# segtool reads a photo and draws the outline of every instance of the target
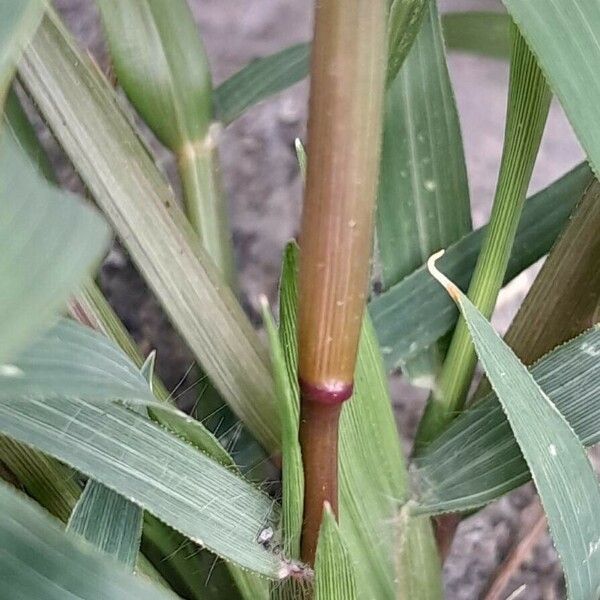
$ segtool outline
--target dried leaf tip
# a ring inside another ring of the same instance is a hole
[[[265,294],[261,294],[258,296],[258,300],[259,304],[263,310],[265,309],[269,309],[270,307],[268,299],[266,295]]]
[[[435,262],[445,254],[445,250],[442,249],[430,256],[427,262],[427,267],[430,273],[446,290],[455,302],[459,302],[460,298],[460,292],[456,285],[449,280],[436,266]]]

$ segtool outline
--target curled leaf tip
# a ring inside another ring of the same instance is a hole
[[[458,302],[460,297],[460,293],[458,289],[436,266],[435,262],[445,254],[445,250],[442,249],[430,256],[427,262],[427,267],[431,275],[443,286],[454,301]]]

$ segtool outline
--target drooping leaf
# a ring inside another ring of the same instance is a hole
[[[272,501],[241,478],[141,415],[115,404],[100,406],[80,399],[64,397],[42,399],[33,396],[26,400],[3,397],[0,401],[0,431],[21,442],[35,447],[59,459],[117,492],[156,516],[197,543],[243,567],[267,576],[276,577],[280,560],[257,543],[258,533],[277,516]]]
[[[150,600],[175,600],[174,595],[142,578],[134,576],[88,544],[75,536],[64,533],[53,519],[25,496],[0,483],[0,503],[2,507],[2,517],[0,521],[0,579],[2,583],[2,594],[6,599],[25,598],[30,600],[124,600],[134,598],[142,598]]]
[[[105,212],[175,325],[222,396],[261,443],[269,449],[277,446],[279,428],[272,383],[265,350],[243,311],[190,230],[173,194],[143,148],[127,120],[115,107],[114,93],[95,67],[70,42],[68,36],[56,21],[46,17],[20,65],[21,78],[98,203]]]
[[[563,566],[569,597],[583,600],[597,597],[600,590],[600,515],[597,508],[600,504],[600,489],[594,472],[580,440],[565,418],[527,370],[474,305],[458,288],[436,269],[430,262],[431,271],[456,302],[469,328],[478,356],[495,391],[517,442],[529,467],[548,520],[549,527]]]
[[[326,506],[323,512],[323,519],[320,531],[315,563],[314,600],[355,600],[359,597],[355,580],[354,569],[340,530],[330,507]]]
[[[600,140],[596,134],[595,126],[600,117],[597,99],[600,92],[600,80],[595,73],[600,60],[600,4],[595,0],[578,0],[572,3],[561,0],[503,0],[504,4],[536,56],[554,93],[558,97],[577,136],[587,154],[596,176],[600,173]]]
[[[453,50],[478,54],[495,58],[508,59],[510,55],[510,17],[503,13],[492,12],[466,11],[467,12],[448,13],[443,15],[444,35],[447,46]]]
[[[384,293],[374,298],[368,306],[375,327],[387,368],[391,370],[433,343],[454,326],[458,313],[453,303],[429,276],[424,265]],[[592,178],[589,167],[582,164],[550,186],[532,197],[525,204],[506,274],[505,282],[509,281],[548,252],[565,224],[571,212]],[[484,226],[448,248],[446,254],[440,260],[440,266],[460,287],[467,287],[486,231]]]
[[[43,12],[43,4],[38,0],[4,0],[0,6],[0,111],[4,102],[7,91],[14,73],[15,66],[23,49],[33,35],[41,19]]]
[[[390,86],[386,96],[384,129],[377,217],[377,242],[382,272],[383,289],[387,290],[422,265],[434,251],[446,247],[460,239],[471,230],[469,190],[458,115],[445,58],[444,45],[436,1],[427,0],[422,27],[401,70]],[[417,385],[432,386],[441,365],[444,351],[437,345],[402,365],[403,371]]]
[[[416,460],[417,480],[422,482],[418,509],[428,514],[470,510],[490,502],[528,481],[530,473],[495,394],[490,393],[458,417]],[[600,441],[600,394],[596,385],[600,374],[600,326],[595,327],[553,351],[531,367],[531,374],[537,383],[568,422],[585,445],[590,446]]]
[[[597,320],[597,306],[600,290],[594,268],[598,260],[598,184],[595,180],[588,189],[537,278],[507,336],[507,342],[515,343],[515,350],[526,363],[534,361],[554,346]],[[433,510],[461,510],[487,502],[525,482],[530,477],[496,399],[488,394],[485,399],[469,410],[434,443],[417,462],[422,480],[426,482],[423,502]],[[572,426],[584,443],[592,444],[600,438],[600,407],[595,383],[600,367],[595,351],[600,334],[597,330],[591,330],[549,354],[532,367],[531,373]]]
[[[232,561],[252,569],[245,564],[244,553],[255,546],[259,556],[245,558],[262,563],[262,574],[270,560],[277,565],[277,559],[256,543],[256,537],[271,513],[271,501],[227,467],[221,465],[180,438],[139,414],[115,404],[112,399],[152,406],[183,424],[183,430],[197,428],[201,424],[171,408],[162,409],[153,398],[148,385],[134,365],[103,336],[72,321],[62,320],[15,360],[12,372],[0,373],[0,432],[59,459],[143,507],[195,541],[202,540],[207,547],[220,554],[222,549]],[[235,526],[240,533],[237,544],[227,545]],[[202,513],[203,519],[194,519],[195,513]],[[218,520],[232,520],[228,526]],[[240,558],[229,557],[230,550]],[[221,502],[228,507],[224,512]]]
[[[0,137],[0,270],[4,283],[0,292],[1,339],[0,362],[4,362],[42,330],[66,302],[68,297],[98,262],[109,241],[109,229],[97,213],[72,196],[53,187],[40,177],[9,134]],[[10,364],[4,368],[10,372]]]

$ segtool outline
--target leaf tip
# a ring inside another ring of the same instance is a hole
[[[269,302],[267,296],[264,294],[260,294],[258,298],[258,301],[260,305],[262,310],[268,310],[269,308]]]
[[[445,254],[445,250],[442,249],[430,256],[427,262],[427,267],[430,273],[446,290],[455,302],[459,302],[460,298],[460,292],[456,285],[449,280],[436,266],[435,262]]]

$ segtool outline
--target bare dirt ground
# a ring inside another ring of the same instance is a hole
[[[275,299],[282,246],[297,230],[301,204],[301,187],[293,146],[294,139],[305,133],[307,84],[302,83],[255,108],[224,132],[221,147],[223,173],[230,204],[237,260],[247,309],[255,319],[256,299],[261,292]],[[250,61],[311,37],[311,0],[190,0],[210,57],[217,84]],[[488,216],[502,147],[507,79],[507,63],[452,53],[449,61],[463,128],[475,223],[480,226]],[[490,578],[517,539],[530,528],[530,511],[522,511],[532,500],[532,491],[525,487],[462,523],[445,569],[446,591],[448,600],[470,600],[482,597]],[[192,360],[121,250],[116,248],[104,265],[101,282],[110,299],[144,350],[157,347],[159,372],[171,389],[181,380]],[[553,106],[531,189],[536,190],[551,182],[583,158],[581,151],[559,106]],[[517,597],[529,600],[563,598],[563,587],[555,553],[546,535],[501,597],[525,585]],[[92,0],[58,0],[54,1],[83,44],[105,65],[106,56]],[[424,397],[399,380],[392,381],[400,428],[407,438],[412,434]],[[504,331],[534,275],[531,271],[518,278],[503,293],[493,322]],[[440,0],[441,10],[484,8],[501,9],[497,0]],[[66,164],[56,157],[62,181],[77,188],[77,182]],[[159,149],[159,162],[167,172],[173,173],[173,160],[167,153]],[[184,385],[195,383],[191,374]]]

